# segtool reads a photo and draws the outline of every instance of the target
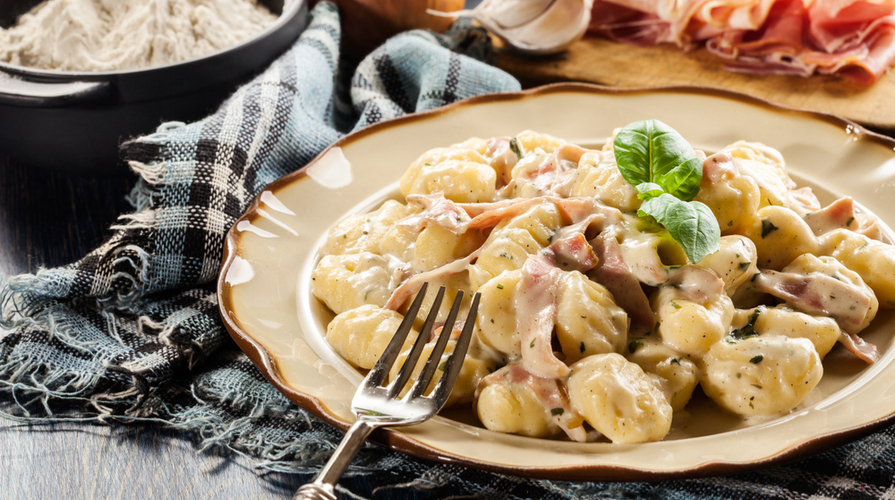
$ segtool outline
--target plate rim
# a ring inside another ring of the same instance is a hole
[[[230,286],[226,281],[227,273],[238,255],[239,236],[236,231],[238,223],[256,218],[262,192],[273,191],[308,176],[307,169],[334,148],[338,148],[384,129],[434,117],[461,107],[497,102],[520,100],[531,97],[556,93],[637,94],[685,93],[730,99],[766,108],[775,112],[790,113],[814,118],[849,130],[863,140],[870,140],[895,151],[895,139],[874,132],[851,120],[828,113],[779,104],[756,96],[715,88],[695,86],[631,87],[608,87],[589,83],[561,82],[515,92],[504,92],[475,96],[433,109],[378,122],[345,135],[323,150],[303,167],[277,179],[260,190],[244,213],[234,221],[225,238],[222,261],[217,280],[218,309],[225,327],[232,338],[269,382],[290,400],[327,423],[345,432],[351,424],[333,416],[317,397],[300,392],[287,384],[276,367],[276,362],[264,347],[240,326],[238,319],[232,314]],[[747,472],[804,458],[861,438],[895,421],[895,410],[887,416],[849,428],[817,435],[764,458],[747,462],[735,462],[711,460],[684,469],[662,470],[645,469],[606,464],[592,464],[549,466],[517,466],[492,463],[443,451],[420,442],[400,432],[400,428],[380,428],[372,433],[370,440],[409,455],[442,463],[456,464],[491,472],[543,479],[597,481],[650,481],[706,477]]]

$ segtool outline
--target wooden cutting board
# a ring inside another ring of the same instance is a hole
[[[881,132],[895,133],[895,74],[885,75],[871,87],[860,86],[835,76],[814,76],[807,78],[794,76],[754,75],[728,72],[723,69],[724,61],[703,49],[685,53],[672,44],[650,47],[634,47],[595,37],[586,37],[571,46],[566,53],[548,58],[529,58],[502,51],[497,54],[497,65],[518,78],[525,88],[560,81],[581,81],[620,87],[698,86],[725,89],[748,94],[793,107],[826,112],[844,117]]]

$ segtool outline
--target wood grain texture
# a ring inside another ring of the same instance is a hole
[[[215,452],[198,453],[190,437],[155,426],[113,427],[71,423],[42,426],[23,427],[0,421],[0,500],[45,499],[121,499],[287,499],[307,479],[296,475],[255,472],[244,458]]]
[[[895,131],[895,75],[886,75],[871,87],[863,87],[834,76],[815,76],[808,78],[794,76],[756,75],[727,72],[723,69],[724,61],[703,49],[685,52],[670,44],[651,47],[635,47],[596,37],[586,37],[571,46],[567,53],[549,58],[528,58],[504,51],[497,53],[497,65],[519,79],[525,88],[560,81],[580,81],[620,87],[648,87],[686,85],[725,89],[748,94],[793,107],[820,111],[841,116],[882,131]]]
[[[25,426],[0,419],[0,500],[41,499],[268,499],[287,498],[309,478],[296,475],[255,472],[248,460],[235,455],[218,452],[197,453],[195,437],[155,425],[109,426],[74,423],[33,426]],[[0,155],[0,274],[7,276],[73,262],[102,242],[118,215],[131,210],[124,198],[134,183],[135,177],[109,178],[76,177],[59,171],[36,170],[6,159]]]

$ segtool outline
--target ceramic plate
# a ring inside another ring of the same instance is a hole
[[[670,124],[696,147],[710,152],[740,139],[765,143],[781,151],[796,182],[812,187],[824,205],[841,195],[850,195],[890,224],[895,220],[895,141],[868,132],[853,123],[825,115],[784,109],[745,96],[698,89],[614,90],[579,84],[560,84],[519,93],[481,96],[430,112],[377,124],[342,139],[317,157],[306,169],[277,180],[259,195],[248,212],[229,231],[218,287],[221,311],[231,334],[272,383],[293,401],[343,430],[353,421],[349,402],[362,376],[332,352],[322,337],[331,315],[309,292],[310,274],[327,228],[348,214],[369,210],[397,191],[397,181],[411,162],[427,150],[474,137],[510,136],[527,129],[551,134],[585,146],[600,147],[616,128],[637,120],[655,118]],[[734,473],[804,456],[862,436],[892,420],[895,413],[895,354],[892,341],[895,325],[892,314],[881,314],[863,337],[881,348],[882,359],[869,367],[838,347],[825,358],[825,378],[804,403],[783,418],[744,422],[724,414],[697,398],[675,422],[671,435],[661,442],[633,445],[567,442],[494,433],[481,427],[461,409],[416,426],[374,433],[374,439],[401,451],[426,458],[512,474],[572,480],[648,480]]]

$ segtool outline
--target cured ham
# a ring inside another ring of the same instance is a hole
[[[595,252],[598,258],[598,266],[589,275],[602,284],[611,292],[617,304],[630,313],[634,324],[651,331],[657,319],[650,307],[649,301],[639,282],[624,259],[621,248],[615,236],[603,233],[593,240]]]
[[[871,308],[871,297],[863,290],[840,279],[822,274],[803,275],[764,269],[754,282],[757,290],[774,296],[784,301],[793,308],[809,314],[824,315],[834,318],[847,333],[856,333],[865,326],[864,321]]]
[[[725,68],[731,71],[764,74],[788,74],[806,76],[814,74],[837,74],[863,85],[870,85],[882,76],[895,62],[895,0],[663,0],[652,2],[641,0],[595,0],[589,32],[604,35],[618,41],[640,45],[673,43],[685,49],[703,46],[712,53],[729,60]]]
[[[518,286],[516,299],[517,323],[522,347],[522,366],[529,372],[540,377],[559,378],[569,375],[569,367],[558,359],[552,350],[552,338],[557,309],[556,300],[559,284],[559,270],[539,254],[527,259],[522,269],[522,277]]]
[[[571,440],[579,442],[587,442],[587,434],[583,426],[583,418],[571,408],[569,399],[563,386],[558,378],[542,377],[534,374],[521,365],[514,362],[483,378],[476,391],[476,400],[483,389],[492,384],[499,383],[505,383],[527,387],[540,402],[545,410],[550,412],[550,419],[562,429]]]

